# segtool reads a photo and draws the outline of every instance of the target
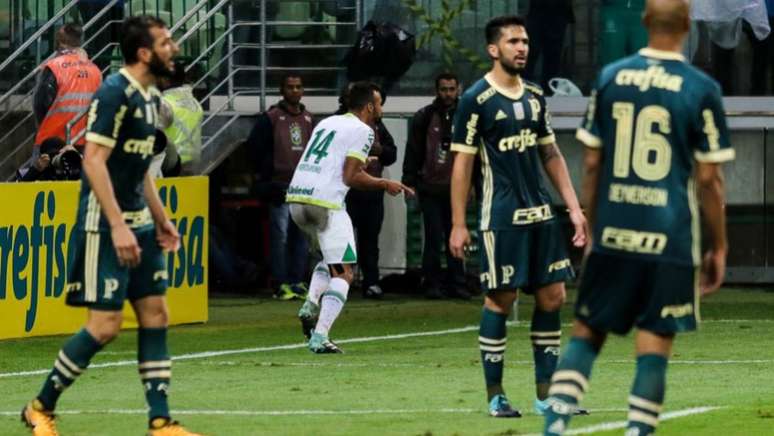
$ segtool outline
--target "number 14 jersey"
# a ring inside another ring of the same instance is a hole
[[[597,201],[593,251],[689,265],[698,265],[700,261],[700,234],[699,213],[693,174],[696,162],[718,163],[734,159],[734,151],[730,145],[720,89],[714,80],[685,62],[680,54],[643,48],[639,53],[609,65],[603,69],[590,99],[587,113],[576,137],[587,146],[601,150],[602,158],[596,197]]]
[[[294,173],[287,192],[286,200],[290,203],[301,203],[315,205],[330,209],[343,209],[344,200],[349,188],[343,181],[343,169],[347,157],[353,157],[365,163],[374,139],[374,131],[353,114],[330,116],[320,122],[315,128]]]

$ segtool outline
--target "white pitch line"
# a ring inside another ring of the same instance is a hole
[[[181,415],[208,416],[212,415],[227,416],[304,416],[327,415],[361,415],[384,414],[480,414],[486,417],[486,410],[470,408],[441,408],[439,409],[361,409],[339,410],[172,410],[173,415]],[[143,415],[147,414],[147,409],[108,409],[104,410],[58,410],[57,415]],[[611,412],[620,413],[627,412],[628,408],[601,408],[597,409],[589,409],[590,413],[607,413]],[[19,415],[20,411],[0,411],[0,416],[11,416],[15,417]],[[527,411],[527,415],[537,415],[532,411]]]
[[[627,424],[627,421],[613,421],[580,428],[571,429],[565,432],[564,435],[576,435],[593,433],[626,428]],[[694,415],[706,413],[722,408],[720,407],[695,407],[661,414],[658,421],[664,421]],[[525,436],[541,436],[541,434],[537,433],[535,434],[529,434]]]
[[[294,344],[215,351],[212,351],[184,354],[172,357],[172,360],[179,361],[239,354],[257,353],[274,351],[298,349],[305,348],[307,343],[298,343]],[[443,330],[390,335],[344,339],[335,341],[340,344],[373,342],[417,337],[437,336],[475,331],[479,330],[479,326],[468,326],[466,327]],[[0,373],[0,378],[7,378],[47,374],[51,369],[41,369],[37,370]],[[136,360],[121,360],[90,365],[89,369],[112,367],[132,366],[137,364]]]

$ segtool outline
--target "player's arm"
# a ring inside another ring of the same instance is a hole
[[[735,159],[735,154],[730,142],[720,88],[715,82],[714,86],[708,87],[696,115],[694,128],[699,135],[700,140],[695,144],[694,157],[697,163],[695,178],[697,189],[709,234],[711,249],[705,254],[702,264],[700,287],[702,295],[709,294],[718,290],[724,279],[728,246],[726,234],[725,199],[725,184],[720,164]]]
[[[464,249],[471,241],[469,232],[466,223],[466,215],[467,203],[471,187],[471,181],[475,160],[475,155],[470,153],[458,152],[454,160],[451,178],[451,197],[452,219],[452,229],[449,242],[449,247],[453,256],[462,259],[464,258]]]
[[[343,181],[348,186],[360,190],[369,190],[374,191],[383,190],[394,196],[404,192],[408,195],[414,195],[414,191],[401,183],[397,181],[381,178],[377,178],[372,176],[365,171],[365,161],[361,160],[360,157],[348,156],[345,161],[343,173]]]
[[[102,87],[95,95],[90,108],[86,138],[86,147],[83,162],[83,170],[96,197],[103,213],[111,228],[111,236],[119,263],[123,266],[133,267],[139,264],[141,252],[135,236],[123,219],[122,212],[116,198],[107,166],[107,162],[117,141],[123,119],[128,109],[125,95],[122,89]]]
[[[167,216],[157,190],[154,179],[149,170],[145,175],[144,182],[144,195],[155,224],[157,241],[160,247],[165,251],[177,251],[179,247],[180,238],[179,234],[174,226],[169,220]]]
[[[595,219],[597,192],[602,155],[599,149],[587,147],[584,154],[583,171],[583,175],[581,189],[581,201],[585,208],[588,225],[588,232],[587,237],[590,242],[593,237],[591,231]]]
[[[716,291],[722,283],[724,278],[726,259],[728,248],[726,232],[725,199],[725,184],[721,164],[698,162],[696,175],[698,192],[707,227],[709,232],[710,244],[711,249],[705,255],[702,281],[701,286],[702,296]]]
[[[83,170],[106,218],[111,228],[111,236],[119,262],[123,266],[133,267],[139,264],[140,258],[140,249],[134,234],[123,219],[122,212],[115,196],[111,180],[106,163],[113,149],[91,141],[87,141],[83,163]]]
[[[452,229],[449,239],[449,249],[453,256],[463,260],[465,247],[471,243],[471,239],[466,223],[466,211],[468,198],[470,191],[475,158],[482,144],[480,129],[481,107],[474,95],[466,92],[459,101],[453,122],[451,151],[455,153],[451,177],[451,187]]]
[[[583,247],[586,243],[586,220],[580,207],[577,196],[571,181],[565,160],[556,143],[552,141],[538,145],[538,150],[544,168],[552,183],[562,198],[569,210],[569,214],[571,221],[575,227],[575,231],[572,240],[575,247]]]

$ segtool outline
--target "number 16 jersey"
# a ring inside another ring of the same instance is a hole
[[[301,203],[315,205],[329,209],[343,209],[344,200],[349,188],[343,181],[343,169],[347,157],[353,157],[365,163],[374,139],[374,131],[353,114],[330,116],[320,122],[315,128],[294,173],[287,192],[286,200],[290,203]]]
[[[596,220],[594,224],[594,252],[688,265],[698,265],[700,261],[700,229],[698,205],[693,177],[695,162],[718,163],[734,159],[734,151],[730,145],[719,85],[712,79],[687,63],[680,54],[645,48],[637,54],[609,65],[602,72],[590,99],[587,114],[576,137],[587,146],[601,150],[601,165],[596,195]]]

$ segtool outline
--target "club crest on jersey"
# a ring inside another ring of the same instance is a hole
[[[513,103],[513,106],[515,118],[518,120],[524,120],[525,118],[525,112],[523,104],[521,101]]]
[[[539,116],[542,109],[540,102],[533,96],[529,96],[531,97],[528,100],[530,105],[532,122],[533,121],[537,122],[539,120]]]
[[[293,145],[293,150],[301,149],[302,143],[302,133],[300,125],[295,122],[290,125],[290,138]]]

